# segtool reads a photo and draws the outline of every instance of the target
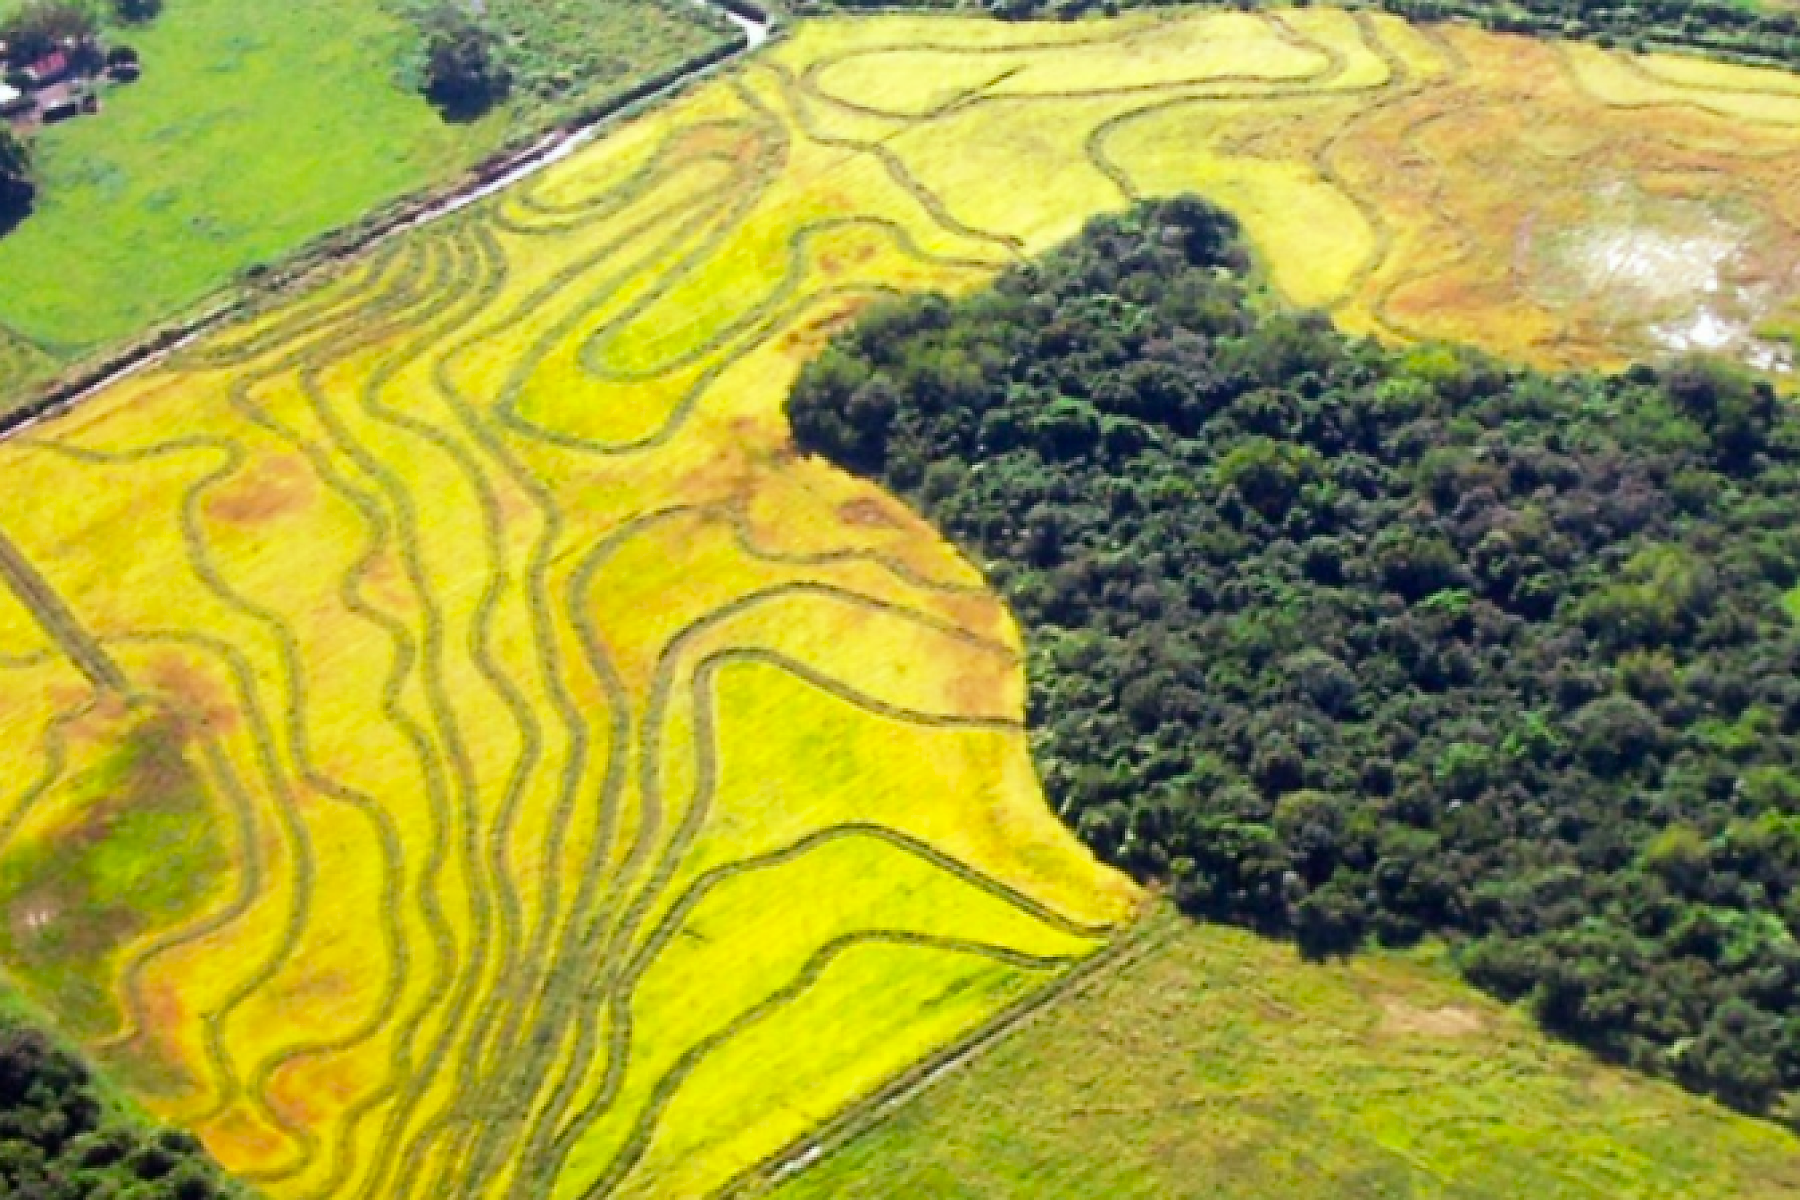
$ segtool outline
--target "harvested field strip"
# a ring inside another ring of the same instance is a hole
[[[0,857],[39,843],[117,732],[119,698],[173,715],[233,853],[202,905],[135,917],[106,961],[117,1019],[74,1028],[148,1107],[193,1129],[230,1166],[277,1198],[709,1194],[811,1134],[864,1120],[885,1086],[1085,971],[1139,906],[1133,888],[1091,861],[1044,808],[1029,760],[1017,631],[973,569],[892,499],[791,453],[780,408],[788,382],[838,322],[882,294],[969,287],[1131,195],[1216,185],[1238,200],[1276,283],[1362,328],[1418,338],[1477,325],[1491,347],[1584,361],[1623,353],[1670,310],[1600,314],[1556,302],[1581,264],[1593,197],[1571,195],[1570,157],[1601,162],[1647,210],[1695,221],[1675,174],[1713,169],[1733,221],[1765,222],[1775,266],[1794,248],[1794,217],[1763,189],[1788,176],[1792,132],[1759,126],[1724,148],[1719,116],[1643,117],[1575,89],[1555,50],[1461,32],[1424,36],[1386,18],[1300,10],[1035,27],[906,18],[807,24],[779,49],[509,191],[393,242],[309,296],[285,301],[0,449],[10,486],[0,522],[27,572],[0,599],[0,648],[44,686],[8,690],[0,714],[18,786]],[[1544,185],[1499,190],[1482,181],[1494,139],[1525,143]],[[895,57],[943,80],[944,94],[890,95]],[[9,953],[8,973],[46,1002],[66,982]]]

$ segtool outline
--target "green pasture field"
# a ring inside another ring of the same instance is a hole
[[[1288,948],[1243,932],[1168,919],[1170,940],[1054,1007],[984,1057],[908,1102],[887,1120],[775,1190],[781,1200],[922,1196],[988,1200],[1027,1196],[1327,1200],[1442,1197],[1465,1200],[1800,1197],[1800,1149],[1792,1135],[1661,1084],[1609,1068],[1577,1050],[1546,1041],[1525,1016],[1470,991],[1435,954],[1368,953],[1347,964],[1306,965]]]
[[[551,115],[541,97],[522,89],[519,102],[476,123],[447,124],[406,80],[417,37],[401,11],[378,0],[310,0],[302,4],[265,4],[239,0],[178,0],[150,25],[114,32],[113,39],[139,48],[146,67],[140,83],[106,90],[102,115],[47,128],[35,140],[42,188],[36,212],[0,240],[0,402],[72,361],[139,333],[225,287],[244,269],[270,261],[388,201],[453,175],[495,149],[508,135]],[[493,12],[540,61],[564,52],[581,89],[568,100],[590,102],[721,42],[699,9],[686,25],[666,0],[611,0],[576,22],[573,3],[496,0]]]
[[[236,271],[275,257],[380,203],[466,166],[497,142],[502,122],[447,126],[424,99],[398,87],[396,71],[412,32],[374,0],[312,0],[304,4],[253,4],[243,0],[180,0],[151,25],[114,35],[141,50],[146,69],[140,83],[106,90],[102,115],[47,128],[35,140],[41,183],[37,211],[0,241],[0,322],[57,361],[135,334],[228,282]]]

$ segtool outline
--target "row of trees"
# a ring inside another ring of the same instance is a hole
[[[1312,955],[1444,935],[1472,980],[1506,997],[1529,997],[1545,1023],[1615,1057],[1764,1113],[1800,1086],[1800,636],[1782,601],[1800,574],[1800,423],[1763,384],[1705,362],[1610,376],[1536,374],[1441,346],[1398,352],[1341,337],[1321,318],[1278,312],[1246,292],[1243,257],[1228,217],[1188,199],[1096,221],[1078,242],[960,302],[929,296],[874,310],[804,372],[789,405],[797,442],[904,493],[983,564],[1029,631],[1030,716],[1040,770],[1057,809],[1102,856],[1166,887],[1188,911],[1293,936]]]
[[[1712,57],[1733,61],[1800,68],[1800,12],[1778,4],[1740,3],[1733,0],[1380,0],[1385,10],[1416,20],[1464,19],[1500,32],[1530,33],[1579,39],[1643,50],[1662,48],[1702,50]]]
[[[1637,49],[1696,49],[1723,60],[1800,68],[1800,10],[1777,3],[1757,3],[1740,0],[1345,0],[1380,8],[1415,21],[1465,20],[1498,32],[1528,33],[1593,41]],[[1122,8],[1154,7],[1178,0],[914,0],[919,8],[980,7],[1001,19],[1074,18],[1093,13],[1117,14]],[[802,0],[801,8],[874,8],[891,6],[891,0]],[[1256,8],[1264,0],[1210,0],[1219,7]],[[1271,0],[1275,3],[1306,3],[1310,0]]]

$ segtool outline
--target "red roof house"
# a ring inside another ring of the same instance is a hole
[[[69,75],[71,67],[69,56],[65,51],[57,51],[40,59],[26,67],[21,73],[29,86],[36,88],[46,87],[61,81]]]

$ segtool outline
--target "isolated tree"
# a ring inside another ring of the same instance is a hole
[[[28,208],[35,192],[32,158],[29,146],[5,127],[0,127],[0,228],[10,224]]]
[[[112,0],[112,6],[115,13],[120,20],[127,23],[142,23],[150,21],[159,16],[163,8],[163,0]]]
[[[510,73],[501,59],[498,39],[459,6],[447,5],[435,10],[424,22],[426,36],[425,95],[451,119],[464,120],[475,118],[505,99],[511,85]]]

